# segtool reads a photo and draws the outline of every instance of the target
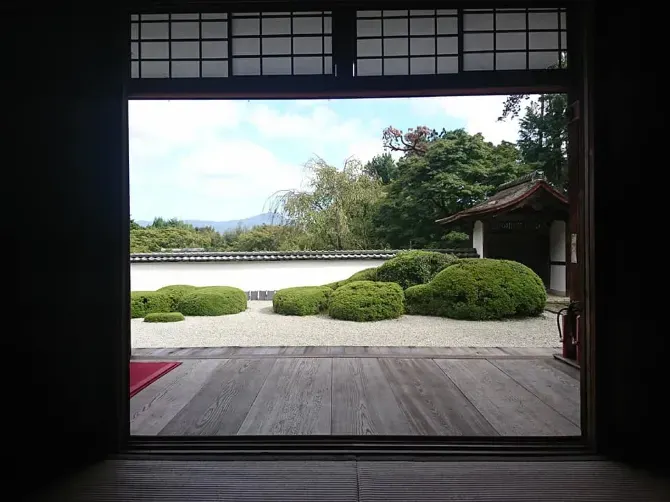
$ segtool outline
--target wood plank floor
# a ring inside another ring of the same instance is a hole
[[[336,435],[579,436],[580,399],[578,370],[552,358],[555,349],[534,348],[348,347],[225,347],[221,348],[156,349],[134,349],[132,360],[180,360],[182,364],[134,396],[130,402],[131,435]]]

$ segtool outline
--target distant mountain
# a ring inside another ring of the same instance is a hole
[[[183,220],[187,223],[191,224],[195,227],[201,227],[210,226],[219,232],[224,232],[227,230],[233,230],[239,226],[249,228],[266,224],[280,224],[284,221],[281,216],[270,213],[264,213],[239,220],[221,221],[195,220]],[[147,226],[151,224],[151,221],[142,220],[138,220],[135,222],[142,226]]]

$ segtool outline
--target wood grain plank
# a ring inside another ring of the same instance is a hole
[[[553,354],[561,351],[561,348],[551,347],[501,347],[500,349],[506,353],[516,356],[532,356],[549,357],[553,357]]]
[[[380,357],[384,357],[385,354],[405,357],[434,357],[436,353],[436,347],[427,347],[405,346],[388,346],[383,348],[379,353]]]
[[[352,358],[339,358],[333,360],[332,395],[332,434],[351,435],[407,435],[415,433],[398,404],[378,361],[374,359]]]
[[[467,399],[457,387],[431,359],[411,359],[389,358],[379,360],[382,369],[390,385],[398,403],[409,421],[415,433],[422,435],[454,435],[491,436],[498,435],[496,431]]]
[[[580,426],[580,385],[578,381],[564,373],[555,369],[541,360],[491,360],[490,362],[509,376],[522,386],[569,420],[578,427]]]
[[[182,348],[174,349],[169,355],[172,357],[194,358],[194,355],[200,351],[200,348],[184,347]]]
[[[471,357],[494,356],[503,356],[508,355],[502,348],[498,347],[439,347],[436,351],[436,357],[445,356],[467,356]]]
[[[580,434],[579,428],[539,399],[508,376],[490,362],[482,359],[439,359],[435,361],[501,435],[510,436],[575,436]]]
[[[551,358],[544,361],[546,364],[560,371],[577,380],[581,380],[580,370],[562,361]]]
[[[157,435],[165,426],[193,397],[203,386],[217,367],[221,364],[221,360],[213,359],[209,360],[192,360],[186,361],[141,391],[130,400],[130,429],[131,435]]]
[[[239,431],[238,435],[294,435],[331,434],[331,398],[332,360],[320,358],[283,358],[276,361]]]
[[[158,434],[162,435],[235,435],[250,409],[269,373],[275,361],[271,359],[229,359],[220,365],[210,376],[208,380],[191,401],[176,414]]]
[[[237,347],[234,354],[236,357],[243,356],[275,355],[279,355],[282,351],[282,347],[273,347],[269,346],[267,347],[256,346],[252,347]]]

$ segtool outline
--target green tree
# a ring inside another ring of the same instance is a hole
[[[154,228],[149,227],[131,230],[131,252],[155,252],[167,249],[206,248],[210,242],[205,234],[199,233],[193,229],[172,227]]]
[[[520,124],[518,145],[524,162],[542,171],[549,182],[559,189],[566,189],[568,184],[567,161],[568,122],[567,117],[567,94],[542,94],[535,101],[528,95],[519,95],[509,96],[504,103],[502,113],[499,121],[520,117]]]
[[[385,154],[378,155],[374,157],[364,165],[363,171],[371,177],[380,181],[383,185],[387,185],[396,178],[397,172],[397,167],[395,162],[390,153],[383,153]]]
[[[301,249],[301,232],[295,227],[288,225],[269,225],[266,224],[254,227],[240,234],[236,241],[230,248],[234,251],[288,251]]]
[[[330,165],[318,156],[308,161],[306,165],[307,175],[307,190],[288,190],[275,193],[272,202],[272,209],[283,216],[288,223],[304,233],[304,245],[311,249],[369,249],[380,245],[374,229],[373,217],[376,213],[378,205],[384,194],[380,181],[366,173],[361,163],[354,159],[348,159],[342,170]]]
[[[442,247],[446,242],[462,240],[462,235],[453,235],[446,241],[444,228],[434,221],[481,202],[501,184],[529,172],[532,168],[522,162],[517,148],[512,144],[504,142],[498,146],[486,141],[481,134],[470,135],[462,129],[432,134],[421,149],[410,148],[398,163],[398,178],[389,185],[387,197],[381,202],[375,221],[379,234],[391,247],[398,248]]]
[[[153,223],[148,227],[157,229],[164,228],[177,228],[194,229],[193,225],[190,224],[176,218],[166,219],[159,217],[153,219]]]

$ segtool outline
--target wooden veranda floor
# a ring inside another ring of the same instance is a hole
[[[180,360],[182,364],[133,397],[130,403],[131,435],[363,435],[576,436],[580,434],[579,371],[551,357],[556,349],[532,348],[340,347],[232,347],[227,348],[133,349],[133,360]]]

